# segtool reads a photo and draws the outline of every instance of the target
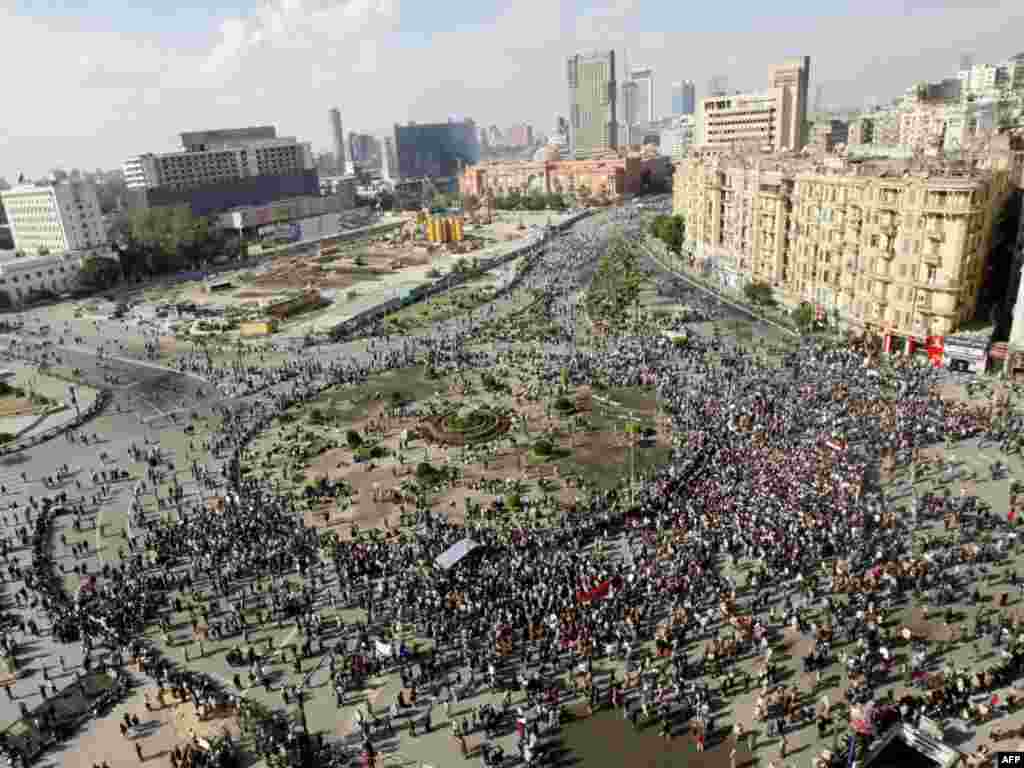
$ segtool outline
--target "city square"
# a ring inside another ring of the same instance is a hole
[[[447,765],[462,761],[618,765],[641,756],[652,765],[807,764],[867,749],[892,719],[926,720],[942,742],[968,756],[1018,727],[1016,490],[1020,455],[986,434],[1001,408],[1013,419],[1015,386],[995,379],[974,381],[824,337],[808,341],[759,322],[640,250],[622,272],[608,266],[643,220],[627,211],[598,214],[552,243],[508,298],[388,340],[385,326],[356,341],[280,349],[257,378],[225,361],[215,368],[219,385],[145,361],[144,349],[99,356],[88,342],[54,351],[84,389],[118,379],[112,404],[75,429],[4,458],[3,484],[13,549],[8,556],[16,643],[8,652],[7,746],[58,764],[311,764]],[[742,536],[761,504],[780,513],[783,555]],[[800,529],[828,534],[803,556]],[[728,497],[718,497],[721,482],[739,483]],[[773,485],[771,471],[793,477]]]
[[[1021,10],[1010,2],[665,7],[608,0],[420,5],[392,0],[262,0],[229,6],[2,3],[6,69],[0,155],[0,764],[21,768],[981,768],[1024,761],[1024,53],[1018,52]]]

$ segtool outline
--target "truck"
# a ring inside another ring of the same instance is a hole
[[[944,338],[942,365],[953,371],[976,373],[981,373],[985,371],[988,363],[990,342],[988,338],[969,336],[952,336]]]

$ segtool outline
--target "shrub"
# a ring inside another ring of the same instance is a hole
[[[744,285],[744,293],[748,300],[754,303],[766,306],[774,306],[775,302],[771,286],[766,282],[752,281]]]
[[[374,444],[369,450],[369,457],[373,459],[378,459],[382,458],[386,456],[388,452],[385,446],[378,444]]]
[[[5,432],[0,432],[0,445],[13,441],[16,437],[16,435],[11,433]]]
[[[357,449],[362,446],[363,440],[357,431],[353,429],[349,429],[346,433],[346,441],[349,447],[353,449]]]
[[[551,455],[554,451],[554,447],[550,439],[546,438],[540,438],[535,441],[532,447],[534,453],[539,456],[546,457]]]
[[[518,511],[522,509],[522,504],[521,497],[516,493],[508,493],[504,498],[505,506],[511,511]]]
[[[561,396],[556,399],[555,404],[556,410],[562,413],[567,413],[575,410],[575,405],[567,396]]]
[[[416,472],[416,477],[417,481],[424,485],[433,485],[437,483],[442,473],[427,462],[422,462],[417,465]]]
[[[310,411],[308,419],[311,424],[322,424],[325,420],[325,414],[323,410],[319,408],[314,408]]]

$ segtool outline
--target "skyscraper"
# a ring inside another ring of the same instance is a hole
[[[646,67],[632,69],[631,80],[637,85],[634,103],[634,114],[630,120],[630,124],[649,123],[654,122],[656,118],[654,75],[653,69]]]
[[[395,125],[395,151],[397,155],[397,170],[402,179],[428,178],[433,179],[456,179],[464,167],[477,163],[480,159],[480,147],[475,123],[469,119],[464,122],[449,122],[434,124],[421,124]]]
[[[386,180],[396,180],[397,170],[397,162],[394,149],[394,138],[389,136],[383,139],[381,152],[382,166],[382,177]]]
[[[638,85],[630,79],[622,83],[620,89],[620,124],[630,127],[638,122],[636,111],[636,104]],[[624,143],[629,143],[628,137],[620,137]]]
[[[785,101],[789,108],[789,121],[782,121],[789,124],[789,134],[779,137],[782,148],[798,151],[807,144],[809,124],[807,120],[810,67],[810,56],[784,60],[782,64],[771,67],[769,74],[769,88],[782,88],[789,92]]]
[[[338,172],[344,174],[347,163],[346,145],[339,108],[334,107],[329,110],[329,120],[332,136],[335,164]]]
[[[673,116],[691,115],[695,112],[695,87],[693,81],[687,80],[674,82],[671,87],[672,97],[672,112]]]
[[[595,53],[573,55],[567,59],[567,78],[569,102],[569,140],[570,152],[573,157],[586,157],[617,147],[616,105],[617,97],[615,58],[614,49]]]

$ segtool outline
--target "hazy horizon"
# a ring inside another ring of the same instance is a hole
[[[889,101],[915,82],[955,76],[961,54],[971,54],[977,63],[997,63],[1024,49],[1024,5],[1017,0],[924,0],[839,2],[825,12],[805,1],[780,2],[771,16],[751,0],[703,10],[683,9],[665,2],[565,2],[451,3],[438,11],[399,0],[279,0],[269,4],[211,7],[189,0],[174,9],[71,0],[58,6],[0,0],[0,23],[6,45],[5,111],[0,124],[0,178],[41,177],[53,168],[112,169],[134,154],[175,150],[180,131],[273,124],[280,134],[312,143],[315,152],[330,146],[327,109],[340,108],[345,130],[383,136],[395,122],[441,122],[453,114],[503,129],[523,120],[544,134],[566,109],[565,60],[572,52],[614,47],[621,76],[626,51],[630,65],[655,69],[657,114],[670,112],[670,82],[693,79],[700,99],[713,75],[725,75],[730,89],[766,88],[768,66],[794,56],[811,56],[811,103],[820,84],[823,104],[848,108]],[[26,75],[15,80],[13,65],[23,61]]]

